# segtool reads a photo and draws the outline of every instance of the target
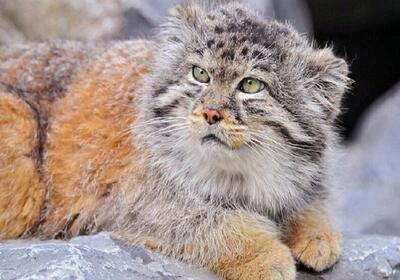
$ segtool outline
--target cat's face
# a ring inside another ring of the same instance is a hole
[[[341,96],[347,85],[347,66],[344,61],[335,57],[329,49],[316,50],[311,47],[308,42],[288,26],[274,22],[268,22],[238,5],[232,4],[213,9],[193,6],[179,7],[173,13],[162,32],[163,42],[155,66],[155,72],[152,83],[155,88],[148,100],[149,105],[147,117],[154,128],[154,136],[159,138],[158,144],[164,147],[170,147],[172,153],[185,153],[195,159],[199,157],[212,162],[220,162],[219,166],[223,167],[229,164],[223,159],[240,160],[263,157],[272,160],[283,159],[305,161],[318,160],[325,148],[326,137],[339,108]]]

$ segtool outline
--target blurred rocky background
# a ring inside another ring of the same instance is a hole
[[[340,186],[339,205],[337,212],[339,224],[344,231],[355,234],[372,234],[395,235],[400,236],[400,82],[377,101],[372,106],[363,117],[358,127],[354,133],[354,140],[346,145],[340,156],[340,160],[334,166],[332,179],[336,186]]]
[[[40,41],[52,39],[65,39],[89,41],[111,39],[123,39],[135,37],[145,37],[152,33],[152,29],[162,23],[169,8],[175,4],[178,0],[0,0],[0,44],[31,41]],[[311,25],[309,17],[302,15],[307,11],[301,1],[297,2],[288,0],[277,1],[276,5],[270,0],[249,0],[251,6],[265,13],[266,16],[287,19],[295,23],[302,32],[309,32]],[[296,9],[287,9],[288,5],[280,3],[291,2],[290,6]]]
[[[342,150],[334,151],[336,158],[331,170],[333,186],[339,189],[338,201],[333,210],[336,217],[336,224],[346,233],[346,246],[343,261],[334,270],[322,275],[302,274],[300,279],[400,279],[400,239],[390,236],[400,236],[400,50],[398,44],[400,40],[400,0],[349,0],[345,1],[327,0],[248,0],[251,6],[263,12],[266,17],[291,22],[298,30],[316,41],[318,45],[332,44],[336,52],[349,62],[355,84],[344,103],[346,111],[337,122],[345,139]],[[133,38],[151,38],[154,28],[163,22],[168,10],[177,0],[0,0],[0,44],[7,44],[58,39],[90,41],[114,40]],[[210,275],[154,255],[142,249],[124,246],[105,235],[78,238],[70,242],[11,242],[0,246],[0,279],[213,279]]]

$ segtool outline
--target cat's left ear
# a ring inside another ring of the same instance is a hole
[[[325,48],[323,49],[313,50],[308,62],[307,73],[309,80],[309,87],[314,92],[313,97],[317,100],[315,100],[323,109],[326,118],[330,120],[334,120],[340,112],[343,96],[349,89],[352,81],[348,76],[349,74],[349,67],[345,60],[335,56],[331,48]]]

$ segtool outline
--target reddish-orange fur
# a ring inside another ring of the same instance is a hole
[[[0,239],[14,238],[27,233],[38,223],[45,195],[45,189],[41,180],[36,160],[38,125],[35,119],[35,114],[25,102],[8,93],[0,92],[0,161]]]
[[[132,69],[128,53],[123,48],[106,52],[103,57],[79,73],[79,77],[73,80],[67,96],[56,103],[54,109],[60,113],[55,116],[51,124],[51,133],[48,140],[45,170],[48,175],[50,190],[50,198],[48,214],[43,230],[46,236],[52,236],[60,231],[67,223],[68,219],[79,216],[74,222],[70,234],[78,234],[82,224],[88,221],[96,207],[109,192],[118,185],[119,180],[126,169],[134,162],[131,138],[129,131],[135,116],[135,112],[131,102],[134,97],[136,88],[140,88],[141,81],[138,77],[145,74],[149,71],[147,62],[150,58],[150,53],[142,47],[136,47],[128,52],[140,52],[142,57],[135,62],[136,67]],[[119,62],[111,61],[118,51]],[[104,70],[104,64],[108,64],[108,69]]]
[[[142,82],[140,77],[148,73],[152,47],[147,42],[131,43],[127,42],[97,49],[93,59],[89,59],[88,53],[80,48],[70,50],[58,45],[43,48],[42,52],[25,48],[14,50],[5,48],[0,57],[0,81],[11,93],[0,93],[0,184],[1,188],[0,205],[0,235],[2,239],[15,238],[31,233],[40,221],[40,235],[46,237],[54,237],[67,231],[71,234],[77,234],[92,217],[93,211],[106,196],[118,186],[118,182],[125,170],[135,162],[129,129],[135,117],[135,112],[132,101]],[[67,56],[67,60],[72,62],[65,79],[70,81],[67,86],[60,88],[55,74],[63,65],[52,65],[54,71],[53,76],[46,72],[45,67],[58,54]],[[42,159],[37,158],[39,135],[48,132],[43,147]],[[31,71],[32,79],[27,83],[22,77]],[[42,126],[38,125],[37,120],[41,120]],[[46,192],[49,199],[44,201]]]

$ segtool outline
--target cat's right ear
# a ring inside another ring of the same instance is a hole
[[[180,4],[173,8],[170,13],[170,17],[175,18],[178,22],[176,23],[181,24],[183,24],[191,28],[195,28],[198,27],[199,23],[201,10],[200,7],[193,4]],[[177,26],[182,28],[182,25]]]
[[[191,40],[192,34],[194,32],[200,32],[201,28],[200,20],[203,12],[201,8],[197,5],[193,4],[180,4],[171,9],[166,21],[161,27],[161,36],[165,39],[170,42],[181,42],[185,40]]]

